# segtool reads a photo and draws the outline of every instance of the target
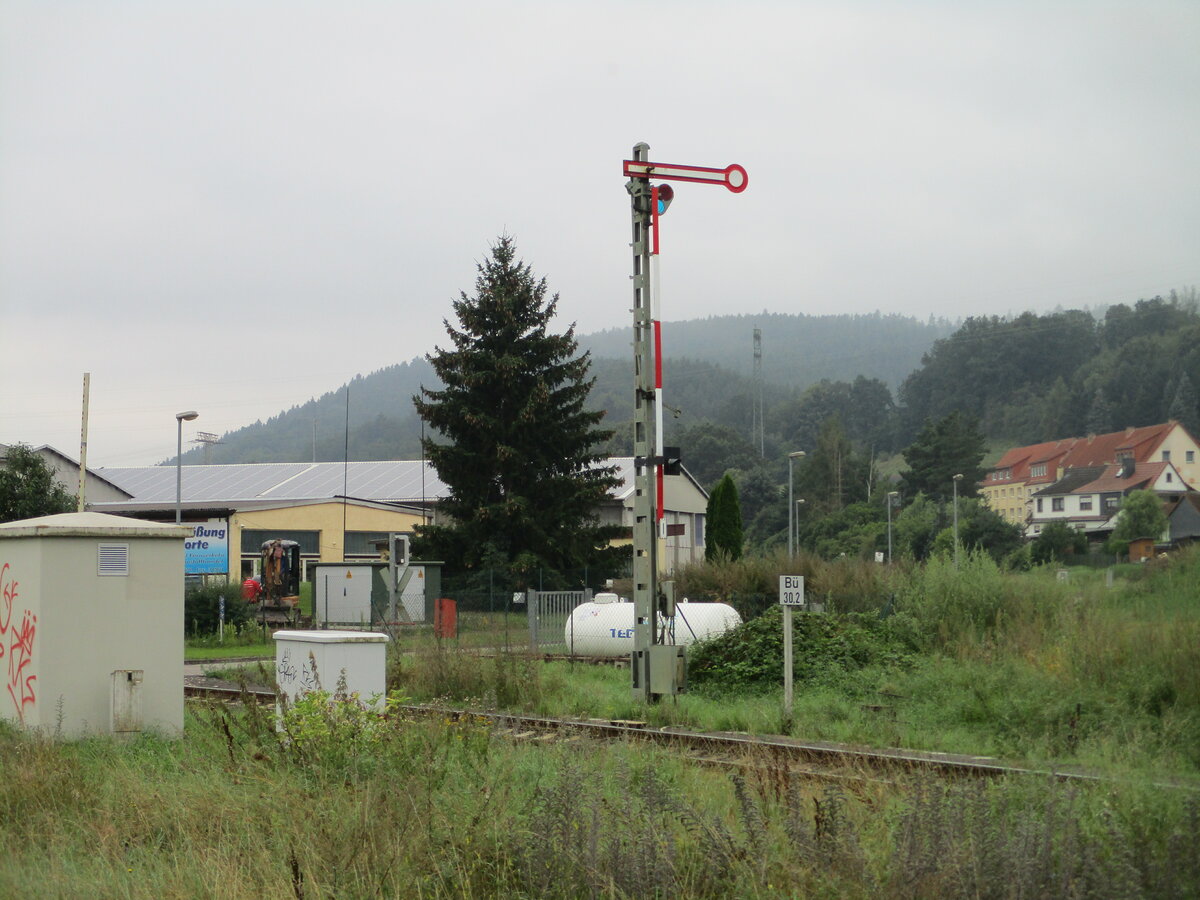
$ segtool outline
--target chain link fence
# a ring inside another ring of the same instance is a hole
[[[540,654],[571,655],[571,642],[564,637],[568,620],[578,605],[590,601],[595,594],[613,589],[611,581],[602,573],[586,569],[567,572],[536,572],[528,580],[532,585],[516,582],[498,569],[487,569],[466,575],[442,574],[440,595],[455,602],[454,626],[449,631],[417,626],[393,628],[393,638],[401,651],[435,647],[474,652],[530,652]]]

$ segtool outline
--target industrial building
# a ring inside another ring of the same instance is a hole
[[[301,546],[302,579],[312,564],[373,559],[379,555],[376,544],[392,532],[412,532],[419,524],[438,521],[438,501],[449,492],[430,464],[417,460],[365,462],[276,463],[181,466],[157,466],[97,469],[97,475],[129,496],[118,499],[87,500],[88,510],[172,523],[176,512],[176,477],[180,475],[179,506],[182,522],[194,530],[185,548],[185,567],[188,575],[226,575],[233,581],[258,572],[262,542],[272,539],[293,540]],[[703,558],[707,493],[685,469],[680,476],[666,478],[659,555],[661,569],[666,573],[687,562]],[[607,460],[616,470],[618,483],[597,513],[602,523],[623,526],[629,535],[617,543],[630,544],[633,524],[634,468],[631,456]]]

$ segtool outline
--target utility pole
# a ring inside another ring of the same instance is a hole
[[[634,647],[631,658],[633,698],[649,702],[683,690],[686,673],[683,648],[664,644],[658,621],[675,618],[673,584],[667,581],[660,590],[658,564],[658,532],[663,509],[664,454],[661,417],[662,358],[656,258],[660,248],[659,219],[675,196],[671,185],[651,185],[651,179],[723,185],[737,194],[747,187],[746,170],[734,164],[723,169],[655,163],[648,161],[649,147],[645,142],[634,145],[632,158],[624,161],[622,173],[630,179],[625,185],[631,199],[633,269],[633,302],[635,399],[634,420],[634,514],[633,541]]]
[[[893,547],[892,536],[892,509],[898,496],[898,492],[892,491],[887,493],[886,497],[887,509],[887,538],[888,542],[887,561],[889,565],[891,564]]]
[[[953,475],[952,479],[953,489],[953,528],[954,550],[954,563],[956,570],[959,566],[959,533],[958,510],[958,485],[963,477],[961,473]]]
[[[765,457],[765,422],[763,393],[762,340],[761,329],[757,327],[753,329],[753,387],[755,394],[753,401],[752,426],[752,443],[756,441],[760,452],[760,458]]]
[[[82,419],[81,428],[79,478],[79,487],[77,499],[77,512],[84,512],[86,508],[87,445],[90,389],[90,373],[83,373],[83,380]]]

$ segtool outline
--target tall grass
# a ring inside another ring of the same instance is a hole
[[[825,787],[797,778],[771,759],[748,758],[749,767],[730,772],[694,767],[653,749],[573,740],[550,745],[511,743],[472,723],[417,723],[392,713],[334,712],[320,703],[293,709],[285,732],[275,732],[272,715],[249,708],[190,707],[184,739],[56,743],[0,727],[4,774],[0,782],[0,896],[236,897],[241,898],[532,896],[545,897],[933,897],[1103,896],[1190,897],[1200,892],[1200,819],[1195,798],[1149,787],[1068,788],[1051,781],[955,784],[867,782]]]
[[[731,640],[724,671],[759,673],[735,684],[696,678],[692,693],[648,706],[633,699],[627,670],[536,662],[518,655],[479,656],[447,649],[393,655],[391,686],[419,699],[557,715],[633,719],[713,730],[790,733],[809,738],[988,755],[1041,766],[1067,765],[1191,777],[1200,773],[1200,555],[1191,552],[1163,564],[1135,568],[1108,588],[1104,572],[1073,568],[1064,582],[1053,568],[1015,574],[1001,570],[984,554],[963,554],[958,567],[945,557],[883,577],[875,565],[843,582],[890,588],[886,597],[875,596],[875,627],[862,617],[827,614],[820,629],[797,629],[797,686],[794,716],[786,722],[782,714],[780,678],[761,674],[782,671],[780,629],[767,617],[752,623],[762,639],[740,645]],[[776,563],[750,560],[735,571],[749,573],[747,581],[735,581],[728,570],[721,577],[741,588],[764,587]],[[705,655],[695,648],[689,655],[698,662]],[[747,658],[744,666],[735,665],[737,652]]]
[[[886,602],[891,592],[893,575],[906,570],[899,567],[890,571],[881,566],[850,558],[826,560],[805,550],[790,558],[785,551],[781,550],[768,555],[744,557],[736,561],[720,563],[697,562],[682,566],[674,575],[678,592],[694,600],[719,600],[737,605],[738,598],[757,598],[761,601],[755,613],[777,602],[780,575],[803,575],[806,595],[810,600],[823,601],[828,609],[840,612],[852,612],[878,608]]]

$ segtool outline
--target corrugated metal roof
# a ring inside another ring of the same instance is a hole
[[[422,462],[404,460],[376,462],[279,463],[183,466],[181,494],[185,502],[232,502],[252,500],[305,500],[349,496],[384,502],[409,502],[440,499],[448,491],[431,465],[424,463],[424,490],[422,486]],[[176,496],[176,469],[173,465],[100,469],[104,477],[132,495],[137,503],[173,504]]]
[[[276,501],[281,502],[325,499],[344,496],[375,502],[403,503],[436,502],[450,493],[431,464],[417,460],[368,462],[280,463],[183,466],[181,494],[185,504],[210,503],[219,504],[255,501]],[[174,505],[176,494],[176,469],[173,465],[101,469],[102,476],[133,496],[132,504],[143,506],[149,504]],[[614,467],[618,482],[609,493],[613,499],[624,501],[635,491],[633,457],[612,457],[599,464]],[[685,470],[686,476],[695,484],[695,479]]]
[[[407,502],[440,499],[448,493],[448,489],[438,476],[432,465],[416,460],[342,463],[317,463],[258,496],[267,499],[303,499],[346,495],[352,497],[385,502]],[[424,483],[422,483],[422,468],[424,464]]]

